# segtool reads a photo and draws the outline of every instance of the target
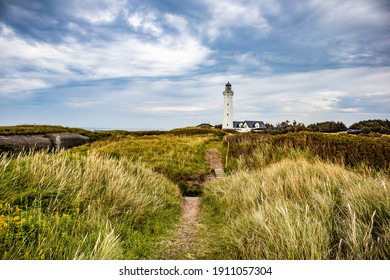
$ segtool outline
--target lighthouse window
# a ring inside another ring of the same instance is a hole
[[[227,103],[227,106],[229,106],[229,103]]]

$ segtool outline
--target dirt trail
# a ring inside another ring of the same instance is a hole
[[[203,242],[196,240],[196,236],[199,230],[202,226],[198,219],[200,211],[200,197],[185,197],[182,204],[181,221],[179,228],[176,229],[176,239],[168,244],[168,249],[165,255],[165,259],[195,259],[200,256],[205,246]],[[223,167],[219,150],[215,148],[211,148],[206,151],[206,159],[210,167],[215,170],[215,176],[211,176],[206,182],[216,179],[223,177]]]
[[[207,150],[206,155],[206,159],[210,167],[214,170],[216,180],[221,178],[225,176],[224,175],[223,164],[222,164],[220,151],[216,148],[211,148]]]
[[[221,159],[221,155],[220,151],[216,148],[211,148],[206,151],[206,160],[211,168],[214,169],[223,169],[223,165]]]

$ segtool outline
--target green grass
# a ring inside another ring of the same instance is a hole
[[[158,250],[156,238],[165,234],[178,217],[180,207],[181,196],[177,186],[162,176],[152,171],[143,164],[120,159],[109,158],[93,153],[82,156],[78,156],[62,153],[56,155],[40,153],[21,156],[14,158],[1,157],[0,163],[0,259],[152,259]]]
[[[34,135],[54,133],[58,133],[67,132],[79,134],[87,136],[90,138],[90,141],[95,141],[101,139],[106,138],[113,135],[125,135],[128,131],[102,131],[96,132],[83,129],[79,128],[73,128],[60,126],[48,125],[18,125],[14,126],[0,126],[0,135]],[[9,151],[13,151],[13,147],[9,147],[9,149],[4,149],[4,151],[8,150]],[[0,147],[0,153],[2,148]]]
[[[207,226],[203,234],[210,237],[210,249],[206,258],[213,259],[388,259],[390,255],[390,210],[389,177],[384,173],[378,173],[368,168],[356,170],[348,170],[343,165],[328,163],[300,150],[282,147],[276,150],[272,144],[263,144],[251,153],[241,155],[236,167],[236,171],[224,179],[210,184],[202,197],[203,207],[203,221]]]
[[[201,194],[202,208],[200,233],[197,239],[203,242],[198,257],[204,259],[390,259],[390,208],[388,155],[390,146],[389,137],[374,138],[346,135],[332,135],[317,133],[301,133],[273,136],[258,134],[242,134],[228,135],[223,131],[211,128],[184,128],[166,132],[156,131],[135,132],[121,131],[101,132],[91,143],[55,154],[34,153],[0,157],[0,259],[147,259],[164,258],[164,240],[171,240],[178,222],[182,195]],[[223,179],[205,185],[205,177],[212,173],[204,157],[207,148],[219,148],[229,174]],[[4,127],[0,128],[0,134],[14,133],[35,134],[58,132],[52,127],[26,127],[4,133]],[[223,136],[229,144],[223,143]]]
[[[190,195],[195,195],[200,193],[202,184],[206,177],[211,171],[205,159],[206,146],[214,142],[221,143],[221,138],[212,134],[197,134],[188,136],[184,133],[175,131],[161,135],[129,136],[113,138],[103,141],[98,141],[88,146],[74,149],[73,152],[80,152],[84,153],[89,150],[115,158],[123,158],[135,162],[142,162],[151,167],[154,171],[164,175],[179,186],[183,194]],[[183,131],[188,133],[188,130]]]
[[[330,160],[336,163],[344,164],[349,167],[359,167],[360,165],[372,167],[378,170],[390,170],[390,163],[389,159],[390,151],[390,138],[385,136],[377,137],[360,136],[343,134],[336,134],[301,132],[299,133],[290,133],[271,137],[267,135],[259,134],[239,135],[229,136],[227,139],[230,145],[230,155],[233,159],[230,169],[234,169],[236,163],[233,161],[241,155],[252,155],[253,151],[264,143],[268,143],[272,145],[271,149],[284,149],[291,150],[295,149],[308,151],[312,154],[319,157],[324,160]],[[269,152],[266,158],[274,156]]]
[[[19,134],[26,135],[30,135],[41,134],[52,133],[69,132],[82,134],[87,136],[93,133],[90,131],[79,128],[72,128],[60,126],[40,125],[17,125],[15,126],[0,126],[0,135],[15,135]]]

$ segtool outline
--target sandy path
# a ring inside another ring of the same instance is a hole
[[[199,222],[200,204],[201,202],[199,197],[185,197],[182,203],[181,221],[180,225],[176,230],[176,239],[168,244],[168,248],[165,255],[165,259],[196,259],[202,251],[204,244],[198,240],[196,240],[197,233],[202,226]],[[215,148],[211,148],[206,151],[206,159],[210,167],[215,170],[215,176],[212,176],[208,181],[218,178],[223,177],[223,167],[219,150]]]

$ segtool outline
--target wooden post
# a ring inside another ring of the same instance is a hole
[[[226,154],[225,163],[225,169],[226,169],[228,165],[228,161],[229,147],[229,141],[227,141],[227,145],[228,145]]]

